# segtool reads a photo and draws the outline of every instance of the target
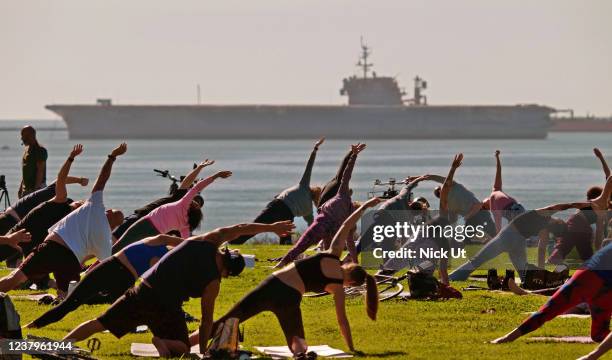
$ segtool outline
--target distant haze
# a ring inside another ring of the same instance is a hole
[[[263,1],[151,1],[98,0],[94,1],[0,1],[0,118],[54,118],[43,106],[52,103],[94,103],[96,98],[112,98],[115,103],[152,104],[156,103],[185,104],[196,102],[196,85],[200,84],[203,103],[322,104],[341,104],[347,102],[339,93],[342,78],[355,73],[361,34],[373,50],[372,61],[377,74],[396,76],[411,97],[413,76],[420,75],[430,83],[426,93],[431,104],[502,104],[535,103],[609,116],[612,112],[612,1],[521,0],[517,1],[355,1],[312,0],[306,1],[267,0]]]

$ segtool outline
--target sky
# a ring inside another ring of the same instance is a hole
[[[373,1],[349,0],[253,0],[245,1],[69,0],[12,1],[0,0],[0,119],[35,119],[56,118],[43,107],[48,104],[93,104],[97,98],[111,98],[115,104],[191,104],[197,101],[196,87],[200,85],[202,102],[217,104],[345,104],[347,99],[339,94],[342,79],[355,73],[361,35],[373,51],[371,59],[377,74],[395,76],[411,96],[413,76],[419,75],[428,81],[427,95],[430,104],[513,104],[536,103],[561,109],[570,108],[578,114],[612,116],[612,1],[520,0],[506,1],[474,0]]]

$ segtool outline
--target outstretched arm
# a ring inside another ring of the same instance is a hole
[[[309,185],[311,180],[312,168],[313,168],[316,157],[316,155],[320,145],[324,142],[325,138],[320,138],[315,144],[308,161],[304,172],[300,181],[300,185],[310,186]]]
[[[83,146],[80,144],[76,144],[73,148],[68,157],[60,169],[55,184],[55,197],[51,200],[57,203],[62,203],[66,201],[67,197],[67,191],[66,187],[67,179],[72,163],[77,156],[81,154],[83,150]]]
[[[352,151],[350,149],[348,152],[343,159],[343,160],[333,180],[340,181],[340,178],[341,179],[345,169],[352,155]]]
[[[203,179],[199,181],[179,200],[177,202],[182,209],[188,209],[194,197],[205,188],[217,179],[220,178],[226,179],[232,176],[232,171],[220,171],[215,174],[207,178]]]
[[[292,222],[287,220],[271,224],[253,223],[249,223],[239,224],[231,226],[219,228],[205,234],[190,238],[189,240],[194,240],[207,241],[219,246],[225,242],[229,242],[243,235],[256,235],[260,233],[271,232],[275,233],[280,237],[286,236],[292,232],[295,226]]]
[[[610,169],[607,163],[603,154],[602,153],[598,148],[594,148],[593,150],[595,154],[596,157],[600,160],[602,168],[604,172],[606,179],[609,177],[610,177],[611,173]]]
[[[145,243],[152,246],[163,245],[175,247],[179,245],[183,240],[182,238],[165,234],[161,234],[155,236],[149,237],[142,240],[144,244]]]
[[[460,153],[455,156],[448,174],[443,183],[440,192],[440,214],[445,216],[448,212],[448,196],[453,185],[453,180],[454,174],[456,170],[462,164],[463,156],[464,154]]]
[[[336,233],[331,243],[329,252],[334,255],[340,257],[346,245],[347,238],[351,234],[352,230],[356,225],[359,220],[367,209],[375,206],[384,200],[377,198],[373,198],[364,203],[347,218]]]
[[[189,189],[201,171],[203,169],[208,166],[212,165],[216,162],[215,161],[207,159],[199,164],[184,178],[179,187],[179,189]]]
[[[207,285],[204,290],[201,299],[201,311],[202,317],[199,329],[199,345],[201,354],[205,354],[208,347],[208,342],[211,335],[213,324],[213,317],[216,299],[218,295],[220,287],[220,283],[219,280],[214,280]]]
[[[578,209],[586,207],[592,204],[588,202],[577,202],[573,203],[562,203],[550,205],[545,207],[534,210],[541,215],[551,215],[556,212],[562,211],[574,208]]]
[[[500,151],[496,150],[495,154],[496,160],[496,172],[495,179],[493,187],[493,191],[502,191],[502,169],[500,157]]]
[[[594,244],[595,250],[598,250],[601,246],[605,233],[605,229],[608,218],[608,210],[610,207],[610,197],[612,194],[612,176],[608,176],[607,180],[603,190],[599,197],[591,201],[591,205],[597,216],[595,238]]]
[[[110,177],[113,164],[117,157],[124,154],[127,150],[127,144],[122,142],[118,147],[114,149],[108,157],[101,170],[99,174],[95,184],[92,190],[92,194],[93,193],[104,190],[106,183]]]
[[[79,184],[82,186],[87,186],[89,182],[89,179],[85,177],[81,177],[67,176],[66,179],[65,183],[68,184]]]
[[[352,154],[344,170],[341,180],[340,186],[338,192],[340,194],[349,194],[349,185],[352,174],[356,160],[358,154],[366,148],[366,145],[358,143],[358,144],[351,145]]]
[[[341,334],[344,339],[346,344],[350,351],[354,351],[354,346],[350,326],[346,313],[345,304],[345,295],[344,290],[342,286],[338,286],[333,293],[337,320]]]

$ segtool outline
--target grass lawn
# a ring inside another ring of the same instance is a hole
[[[533,296],[521,297],[505,293],[482,291],[463,292],[464,299],[443,301],[412,301],[393,300],[381,303],[377,322],[367,319],[363,299],[351,299],[346,303],[356,348],[366,353],[365,359],[574,359],[591,351],[595,345],[538,343],[529,343],[523,338],[511,344],[493,345],[484,343],[509,331],[525,318],[524,312],[534,311],[545,301],[545,297]],[[271,272],[270,265],[265,259],[282,255],[288,248],[276,245],[241,246],[243,253],[256,254],[258,259],[255,269],[247,269],[240,277],[224,279],[215,310],[215,319],[225,313],[233,304]],[[308,344],[328,344],[336,348],[346,349],[337,327],[332,297],[304,298],[302,308]],[[244,347],[251,349],[256,345],[284,345],[284,338],[275,317],[268,312],[246,321]],[[83,306],[60,322],[40,330],[24,330],[24,335],[29,334],[59,339],[80,323],[100,315],[106,309],[106,305]],[[132,342],[150,342],[151,333],[130,334],[119,340],[107,333],[97,335],[103,344],[96,356],[102,359],[130,359],[129,349]],[[529,336],[589,335],[590,320],[580,319],[555,319]],[[31,301],[14,300],[23,326],[50,308]],[[184,305],[186,312],[200,318],[199,299],[193,299]],[[493,266],[497,266],[501,274],[506,267],[510,268],[508,259],[501,257]],[[459,289],[466,286],[468,282],[452,284]],[[199,323],[190,323],[189,330],[195,330]],[[33,291],[15,291],[10,294],[29,293]],[[3,269],[0,275],[6,274],[9,270]]]

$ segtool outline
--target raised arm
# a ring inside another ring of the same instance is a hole
[[[594,246],[595,250],[598,250],[601,246],[605,234],[605,230],[608,219],[608,211],[610,207],[610,197],[612,194],[612,176],[608,176],[607,180],[603,190],[599,197],[591,201],[591,205],[597,216],[595,237]]]
[[[229,242],[243,235],[256,235],[260,233],[271,232],[275,233],[280,237],[286,236],[292,232],[295,226],[290,220],[270,224],[254,223],[244,223],[226,227],[218,228],[208,233],[190,238],[190,240],[194,240],[207,241],[219,246],[225,242]]]
[[[356,160],[358,154],[365,149],[366,145],[358,143],[351,146],[352,154],[345,168],[341,179],[340,186],[338,192],[340,194],[349,194],[349,185],[352,174]]]
[[[375,206],[382,202],[383,200],[379,198],[372,198],[364,203],[347,218],[343,223],[336,233],[331,243],[329,252],[334,255],[340,257],[346,245],[347,238],[351,233],[352,230],[367,209]]]
[[[76,144],[71,151],[68,157],[58,172],[57,179],[55,183],[55,195],[52,201],[59,203],[65,202],[67,198],[67,187],[66,189],[67,178],[72,164],[76,157],[81,154],[83,150],[83,146],[80,144]]]
[[[226,179],[232,176],[232,171],[221,171],[207,178],[203,179],[199,181],[177,202],[179,206],[186,209],[190,206],[191,202],[196,195],[213,182],[217,179],[220,178]]]
[[[500,157],[500,151],[496,150],[495,154],[496,162],[496,173],[493,187],[493,191],[502,191],[502,169]]]
[[[127,150],[127,144],[122,142],[118,147],[114,149],[108,157],[103,166],[99,174],[95,184],[92,190],[92,193],[104,190],[106,183],[110,177],[113,164],[117,157],[123,155]]]
[[[438,183],[442,183],[445,181],[445,177],[439,175],[427,174],[423,176],[426,178],[423,180],[438,182]]]
[[[309,186],[311,180],[312,168],[313,168],[316,157],[316,155],[320,145],[324,142],[325,138],[320,138],[315,144],[308,161],[304,172],[300,181],[301,186],[302,185]]]
[[[207,159],[199,164],[184,178],[179,187],[179,189],[189,189],[201,171],[203,169],[208,166],[212,165],[216,162],[215,161]]]
[[[604,156],[601,151],[597,148],[594,148],[593,150],[596,157],[600,160],[602,168],[604,172],[606,179],[609,177],[610,177],[611,173],[610,169],[606,161]]]
[[[352,155],[352,151],[350,149],[348,152],[343,159],[343,160],[334,178],[334,180],[339,181],[341,179],[345,169]]]
[[[440,192],[440,215],[448,213],[448,196],[453,185],[454,174],[456,170],[462,163],[463,158],[463,154],[460,153],[455,156],[448,174],[443,183]]]

